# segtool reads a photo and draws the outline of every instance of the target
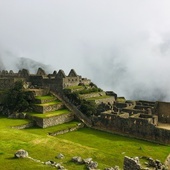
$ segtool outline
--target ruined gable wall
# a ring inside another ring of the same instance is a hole
[[[63,88],[71,86],[75,86],[79,85],[80,81],[79,76],[75,77],[65,77],[63,80]]]

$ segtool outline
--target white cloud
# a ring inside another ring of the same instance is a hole
[[[29,58],[42,63],[49,65],[57,70],[62,68],[67,74],[71,68],[77,69],[77,73],[89,78],[101,87],[105,89],[113,90],[120,95],[124,95],[128,98],[138,98],[143,97],[147,99],[160,99],[161,94],[166,94],[166,98],[162,98],[170,101],[169,87],[170,79],[168,76],[170,69],[170,44],[169,46],[170,38],[170,2],[167,0],[118,0],[81,0],[31,0],[27,1],[19,0],[0,0],[0,21],[1,25],[0,30],[0,49],[1,57],[5,62],[6,68],[11,69],[15,61],[14,57],[22,57]]]

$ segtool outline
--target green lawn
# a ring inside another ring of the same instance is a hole
[[[55,97],[53,96],[48,96],[50,95],[46,96],[35,96],[36,99],[42,100],[46,100],[55,99]]]
[[[30,114],[32,116],[38,117],[41,118],[46,118],[60,115],[65,114],[67,114],[71,112],[67,109],[61,109],[59,110],[53,111],[45,113],[41,114],[43,113],[31,112],[27,113]]]
[[[34,105],[41,106],[46,106],[55,105],[63,102],[60,101],[58,100],[55,101],[50,102],[41,104],[36,104]]]
[[[118,165],[121,167],[123,163],[123,159],[125,155],[130,156],[147,156],[164,161],[166,157],[170,152],[170,146],[165,146],[153,143],[111,134],[98,131],[86,128],[81,129],[77,131],[72,132],[54,137],[47,134],[48,132],[52,132],[73,126],[78,122],[74,122],[44,129],[38,128],[34,128],[19,130],[11,128],[11,126],[23,124],[28,122],[25,120],[8,119],[0,116],[0,170],[42,170],[55,169],[49,166],[41,164],[28,159],[14,159],[13,156],[16,150],[21,149],[21,148],[27,150],[30,156],[36,159],[43,161],[54,160],[52,161],[60,162],[69,170],[84,170],[84,165],[77,165],[71,162],[70,161],[73,156],[82,156],[83,158],[92,157],[94,161],[97,161],[101,170],[107,167]],[[54,157],[59,153],[63,153],[65,156],[64,160],[59,160]]]

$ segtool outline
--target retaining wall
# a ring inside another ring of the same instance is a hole
[[[34,106],[34,111],[40,113],[45,113],[57,110],[64,108],[64,104],[62,103],[59,103],[57,104],[44,106],[46,105],[43,106],[37,105]]]
[[[107,131],[122,133],[126,134],[130,136],[134,136],[138,138],[153,141],[155,141],[159,143],[170,144],[170,130],[164,129],[159,128],[153,124],[154,122],[154,118],[147,118],[147,119],[131,117],[127,118],[120,117],[115,115],[109,115],[109,114],[97,119],[94,124],[99,128],[101,128],[99,127],[109,130]]]
[[[47,118],[43,118],[33,117],[32,118],[35,122],[37,126],[44,128],[57,125],[60,124],[72,121],[74,118],[74,114],[70,113],[68,114],[64,114],[60,115]]]

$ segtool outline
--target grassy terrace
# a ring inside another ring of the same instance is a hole
[[[99,169],[103,170],[104,168],[117,165],[121,167],[123,163],[123,159],[125,155],[134,157],[135,156],[147,156],[164,161],[167,156],[170,152],[170,146],[166,146],[160,145],[153,143],[111,134],[90,129],[86,128],[80,129],[80,130],[61,135],[55,137],[47,135],[48,132],[52,132],[73,126],[77,123],[74,122],[47,128],[45,129],[37,128],[33,128],[21,130],[9,128],[12,126],[28,123],[26,120],[8,119],[9,118],[0,117],[0,132],[1,136],[0,147],[0,164],[1,170],[30,170],[28,169],[37,170],[49,170],[55,169],[50,166],[35,162],[29,159],[14,159],[13,156],[16,151],[21,148],[27,150],[30,156],[34,158],[39,160],[44,161],[52,160],[58,162],[62,162],[62,164],[66,169],[71,170],[85,170],[84,165],[77,165],[71,162],[70,161],[73,156],[80,156],[84,158],[91,157],[99,163]],[[65,154],[65,158],[61,160],[56,159],[55,156],[60,153]]]
[[[51,102],[40,104],[36,104],[34,105],[41,106],[46,106],[55,105],[61,103],[61,101],[57,100]]]
[[[127,100],[123,97],[117,97],[116,102],[125,103],[126,101]]]
[[[103,99],[110,98],[112,96],[103,95],[105,96],[93,97],[85,99],[90,101],[93,100]]]
[[[71,86],[64,89],[76,90],[80,89],[84,89],[84,86],[80,86],[76,85],[78,86]]]
[[[55,99],[55,97],[53,96],[36,96],[35,98],[40,100],[44,100]]]
[[[43,113],[31,112],[27,113],[30,114],[32,116],[42,118],[46,118],[60,115],[64,114],[68,114],[71,112],[67,109],[60,109],[60,110],[49,112],[42,114]]]

